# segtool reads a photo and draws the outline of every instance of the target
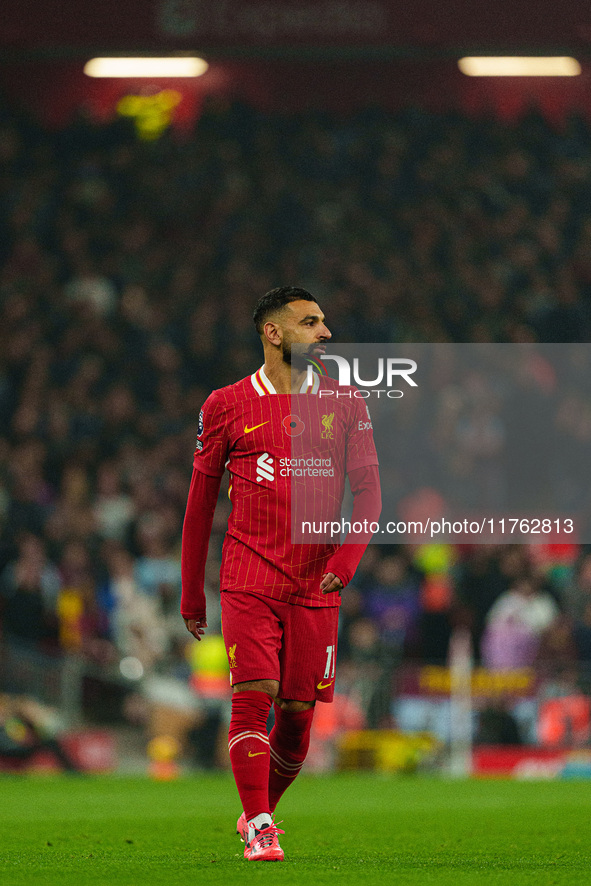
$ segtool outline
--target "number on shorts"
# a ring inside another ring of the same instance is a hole
[[[326,647],[327,657],[325,672],[324,674],[324,678],[334,678],[335,672],[336,659],[335,652],[335,645],[330,645]]]

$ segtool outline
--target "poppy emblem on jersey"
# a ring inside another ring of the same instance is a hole
[[[236,656],[236,648],[237,644],[234,644],[228,648],[228,652],[229,666],[231,670],[237,667]]]
[[[272,456],[265,452],[257,459],[257,468],[256,472],[257,476],[257,482],[261,482],[264,478],[269,481],[274,481],[274,465]]]
[[[291,414],[283,418],[283,427],[288,436],[293,437],[301,435],[305,428],[305,423],[297,415]]]
[[[333,411],[333,413],[323,415],[321,419],[323,427],[321,434],[321,439],[333,439],[333,424],[335,415]]]

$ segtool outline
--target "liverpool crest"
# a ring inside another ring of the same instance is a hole
[[[323,427],[321,434],[321,439],[333,439],[333,432],[334,412],[332,413],[323,415],[321,419]]]

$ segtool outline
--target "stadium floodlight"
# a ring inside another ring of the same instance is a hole
[[[538,77],[577,76],[581,74],[581,67],[578,61],[571,57],[554,56],[550,57],[537,57],[503,56],[477,57],[464,57],[458,61],[458,66],[461,72],[468,76],[486,77],[517,77],[521,76]]]
[[[91,77],[114,78],[175,78],[198,77],[204,74],[208,68],[208,64],[204,59],[196,57],[172,56],[170,57],[114,57],[94,58],[87,62],[84,68],[84,73]]]

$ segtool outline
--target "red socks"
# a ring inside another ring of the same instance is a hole
[[[270,811],[274,811],[281,796],[298,774],[305,760],[309,746],[311,725],[315,709],[311,708],[295,713],[289,713],[282,710],[276,703],[274,707],[275,717],[275,724],[270,735],[270,761],[268,789]]]
[[[267,732],[267,720],[272,700],[270,696],[263,692],[254,690],[247,690],[233,694],[232,700],[232,710],[229,734],[229,748],[232,770],[247,821],[262,813],[269,812],[268,776],[269,768],[269,740]]]
[[[234,693],[232,700],[232,711],[229,735],[229,748],[232,770],[247,821],[251,820],[260,814],[274,811],[279,799],[298,774],[305,760],[309,745],[314,708],[295,713],[286,713],[275,703],[275,724],[269,737],[266,726],[272,699],[266,693],[255,690]]]

